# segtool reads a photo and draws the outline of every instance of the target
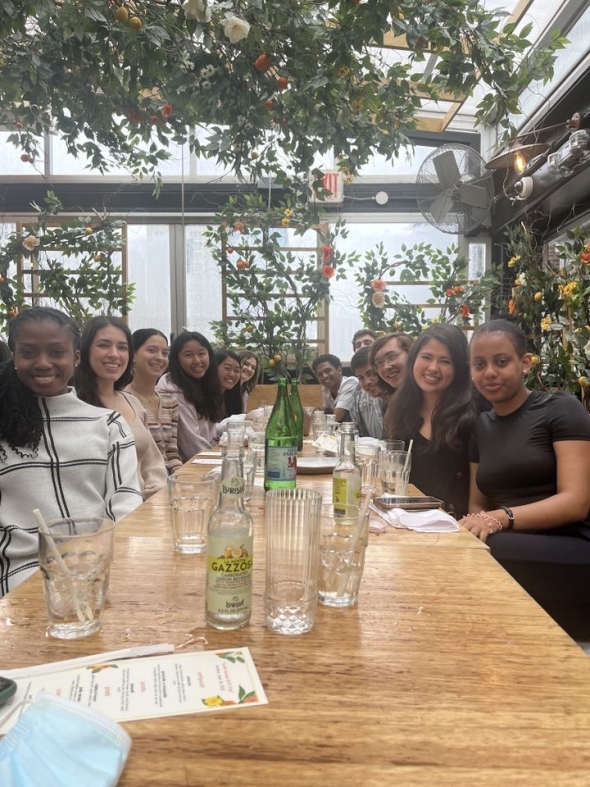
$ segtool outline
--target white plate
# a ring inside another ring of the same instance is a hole
[[[297,463],[297,472],[301,474],[328,474],[332,472],[338,461],[337,457],[323,456],[307,456],[298,458]]]

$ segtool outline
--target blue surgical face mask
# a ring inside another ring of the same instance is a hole
[[[99,713],[81,704],[42,692],[23,713],[15,725],[0,742],[0,786],[5,787],[109,787],[117,784],[129,752],[131,740],[127,733],[116,723]]]

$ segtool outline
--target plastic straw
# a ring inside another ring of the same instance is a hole
[[[407,454],[404,465],[403,472],[404,476],[404,478],[407,472],[410,459],[414,440],[412,438],[409,442],[409,444]]]
[[[364,500],[358,516],[357,525],[354,532],[350,548],[350,552],[351,556],[346,565],[347,567],[343,574],[341,574],[336,593],[337,597],[341,597],[345,592],[349,581],[353,566],[357,549],[360,541],[364,521],[366,516],[375,490],[370,486]]]
[[[33,513],[39,525],[39,529],[47,538],[47,542],[50,550],[60,570],[72,586],[72,599],[79,622],[85,622],[95,619],[90,609],[90,617],[82,611],[79,605],[72,578],[69,570],[58,550],[55,544],[51,533],[39,509],[34,509]]]

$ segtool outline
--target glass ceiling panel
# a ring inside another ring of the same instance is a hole
[[[512,15],[519,19],[516,30],[522,30],[527,24],[532,24],[532,30],[527,36],[533,46],[537,43],[547,30],[551,28],[553,20],[559,16],[563,9],[571,5],[576,11],[590,5],[590,0],[480,0],[480,5],[487,10],[493,12],[497,11]],[[477,105],[483,97],[484,88],[477,90],[474,95],[463,102],[448,128],[458,127],[465,128],[466,124],[473,120]],[[427,117],[433,118],[433,113],[440,118],[444,117],[448,111],[457,106],[448,102],[438,102],[424,101],[423,106],[423,114]],[[387,62],[396,61],[406,63],[411,55],[409,51],[387,49],[374,56],[383,58]],[[436,70],[435,58],[432,58],[431,67]],[[424,67],[426,62],[419,66]]]

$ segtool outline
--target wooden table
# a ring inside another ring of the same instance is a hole
[[[300,637],[283,637],[263,626],[264,548],[264,499],[258,491],[249,504],[255,520],[254,614],[250,626],[235,632],[218,632],[204,626],[204,558],[175,554],[172,548],[165,497],[161,492],[118,526],[109,604],[102,633],[76,642],[57,641],[45,636],[46,619],[39,574],[0,601],[0,653],[5,669],[133,645],[168,641],[191,648],[249,647],[268,697],[269,705],[124,724],[134,741],[120,787],[207,785],[323,785],[380,785],[410,787],[503,787],[521,785],[540,787],[587,786],[590,782],[590,660],[493,560],[486,549],[473,548],[468,533],[435,537],[392,530],[370,539],[358,606],[343,610],[319,606],[314,630]],[[300,477],[302,484],[324,488],[329,479]]]

